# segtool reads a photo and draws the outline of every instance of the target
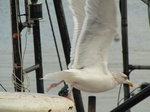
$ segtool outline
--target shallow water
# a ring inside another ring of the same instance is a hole
[[[129,56],[130,64],[143,65],[150,65],[150,45],[149,47],[150,39],[150,30],[149,26],[147,13],[147,9],[146,5],[142,2],[137,0],[129,0],[128,3],[128,9],[129,31],[129,51],[130,55]],[[11,80],[12,68],[13,63],[12,62],[12,53],[11,30],[9,0],[1,0],[0,3],[0,41],[0,83],[9,91],[13,91],[13,85]],[[43,64],[43,70],[44,74],[51,72],[58,71],[60,70],[57,58],[55,49],[52,35],[48,20],[47,13],[45,9],[45,4],[43,3],[44,18],[41,22],[41,33]],[[117,105],[118,87],[114,89],[103,93],[95,94],[83,93],[83,99],[86,109],[87,107],[87,100],[89,95],[97,95],[97,112],[108,112],[113,109]],[[122,58],[121,41],[117,42],[113,42],[109,58],[109,68],[113,71],[122,71]],[[135,84],[135,88],[143,82],[150,82],[150,72],[145,70],[136,70],[131,73],[131,81]],[[27,45],[27,49],[25,54],[24,63],[24,68],[28,67],[34,64],[33,46],[32,35],[28,32],[27,39],[28,37]],[[49,1],[50,9],[52,16],[57,39],[60,51],[61,59],[63,64],[63,68],[66,69],[66,67],[62,50],[62,46],[60,41],[60,37],[55,15],[54,16],[54,11],[52,1]],[[72,35],[73,29],[73,25],[72,16],[69,10],[67,5],[67,1],[63,0],[65,11],[70,38]],[[149,105],[150,107],[150,98],[133,107],[132,112],[149,112],[150,110]],[[31,92],[36,92],[35,79],[35,74],[36,73],[32,72],[26,75],[29,77],[25,80],[30,82],[29,88]],[[28,29],[24,29],[22,38],[23,50],[25,45],[25,34]],[[57,94],[57,92],[61,87],[52,90],[49,94]],[[45,88],[51,83],[57,80],[52,80],[50,81],[45,81]],[[118,26],[120,26],[119,21],[121,20],[119,19],[120,15],[118,10]],[[1,87],[0,91],[4,91]],[[118,6],[118,0],[116,2]],[[24,10],[22,7],[22,12]]]

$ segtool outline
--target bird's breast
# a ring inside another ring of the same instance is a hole
[[[103,92],[111,89],[115,87],[116,86],[111,78],[98,77],[96,76],[97,77],[92,76],[89,78],[86,77],[86,79],[81,79],[77,81],[76,82],[73,86],[74,87],[80,90],[93,93]]]

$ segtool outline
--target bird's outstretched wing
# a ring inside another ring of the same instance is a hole
[[[117,25],[116,20],[116,8],[114,0],[86,0],[85,12],[86,14],[83,25],[82,29],[77,42],[76,42],[74,62],[73,63],[72,68],[76,68],[93,67],[97,67],[107,71],[107,52],[115,35],[116,35],[116,29]],[[75,0],[77,1],[79,0]]]
[[[75,52],[77,41],[81,31],[83,24],[83,23],[85,16],[85,0],[68,0],[69,2],[69,6],[73,15],[74,25],[74,31],[73,35],[72,44],[70,56],[70,67],[68,68],[71,68],[71,66],[74,61]]]

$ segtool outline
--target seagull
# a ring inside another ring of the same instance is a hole
[[[52,84],[51,85],[48,89],[49,90],[55,87],[64,81],[70,84],[72,88],[75,88],[86,92],[95,93],[103,92],[114,88],[118,85],[121,84],[127,84],[132,87],[133,83],[128,80],[128,76],[123,73],[119,72],[111,72],[108,68],[108,54],[111,44],[117,33],[116,29],[117,29],[116,9],[115,2],[114,0],[69,0],[69,4],[71,11],[73,15],[74,23],[74,31],[71,50],[70,56],[70,60],[69,69],[53,73],[49,73],[43,77],[43,79],[47,79],[56,78],[61,80],[60,82]]]

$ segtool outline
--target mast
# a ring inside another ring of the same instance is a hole
[[[23,75],[22,60],[21,42],[21,36],[19,28],[18,13],[19,13],[18,10],[19,1],[17,0],[10,0],[11,14],[11,22],[12,36],[13,52],[13,79],[15,83],[14,84],[15,91],[19,92],[24,91],[23,88],[24,88],[23,85]]]

